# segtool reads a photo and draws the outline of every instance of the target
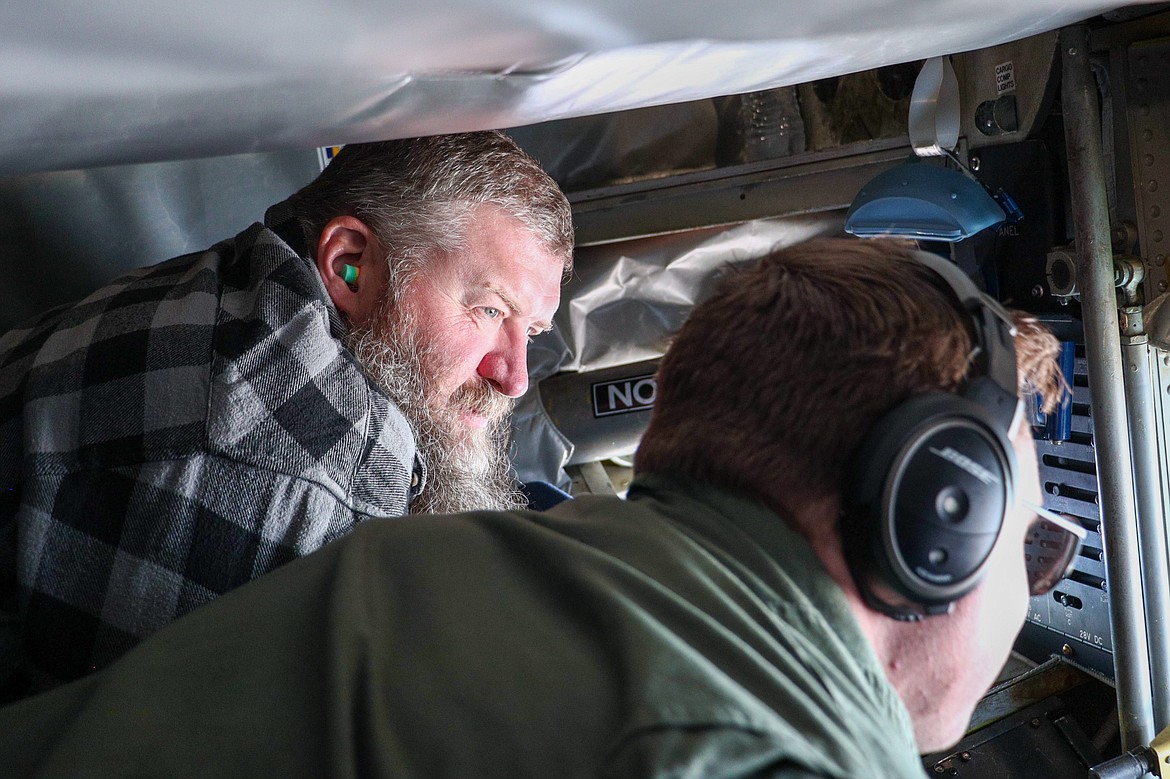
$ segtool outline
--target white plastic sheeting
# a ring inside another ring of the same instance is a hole
[[[661,357],[669,341],[694,306],[712,292],[723,269],[759,258],[777,247],[799,243],[819,235],[841,233],[843,224],[838,213],[769,220],[759,220],[721,229],[709,229],[577,249],[575,278],[564,288],[557,318],[558,331],[568,350],[556,369],[586,371]]]
[[[970,0],[754,0],[732,3],[667,0],[596,0],[534,3],[515,0],[440,0],[431,3],[304,0],[276,5],[256,0],[195,0],[185,3],[144,3],[127,0],[47,0],[34,5],[7,3],[0,12],[0,105],[0,174],[317,146],[429,133],[510,126],[756,90],[998,44],[1070,24],[1121,4],[1100,0],[1031,0],[1009,4]]]
[[[577,249],[575,277],[564,287],[554,330],[535,338],[529,354],[530,377],[533,384],[560,371],[591,371],[658,358],[694,306],[713,292],[726,268],[758,259],[776,248],[795,244],[820,235],[843,235],[843,214],[833,213],[753,221],[725,228],[707,229]],[[514,419],[513,461],[523,480],[541,480],[566,486],[569,480],[561,469],[569,461],[574,445],[550,420],[537,392],[529,392],[517,409]],[[596,435],[605,436],[607,431],[599,424]],[[589,398],[583,395],[579,402],[589,404]],[[615,450],[606,456],[629,453]]]

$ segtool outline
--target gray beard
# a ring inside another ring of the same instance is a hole
[[[510,430],[508,412],[491,417],[483,430],[468,428],[455,407],[433,408],[427,401],[426,394],[439,368],[439,361],[422,346],[409,322],[398,321],[391,323],[381,317],[382,328],[350,331],[347,345],[370,377],[404,413],[414,432],[418,450],[427,467],[425,490],[410,504],[410,514],[454,513],[475,510],[508,510],[524,508],[527,504],[512,476],[508,453]],[[498,398],[483,403],[501,403]]]

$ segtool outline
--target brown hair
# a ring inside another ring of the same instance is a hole
[[[342,215],[357,217],[372,228],[387,253],[392,279],[405,280],[416,266],[434,254],[458,251],[463,245],[465,230],[475,205],[491,204],[520,221],[552,255],[562,258],[565,277],[571,272],[573,241],[572,217],[568,201],[550,176],[510,138],[497,130],[346,145],[314,181],[288,199],[312,247],[328,221]]]
[[[732,271],[712,298],[696,307],[659,366],[656,401],[651,420],[636,456],[637,470],[682,474],[731,489],[784,498],[783,503],[839,495],[847,465],[862,437],[880,416],[911,396],[931,391],[957,391],[965,380],[972,348],[971,325],[936,274],[910,256],[914,245],[894,240],[821,239],[777,251],[746,270]],[[1054,359],[1059,343],[1032,318],[1014,311],[1021,389],[1040,389],[1050,409],[1059,398],[1060,374]]]

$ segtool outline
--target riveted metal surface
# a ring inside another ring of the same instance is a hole
[[[1132,153],[1131,160],[1141,255],[1147,261],[1146,298],[1150,300],[1170,288],[1167,263],[1170,258],[1170,39],[1133,43],[1128,49],[1128,72],[1126,82],[1126,101]]]

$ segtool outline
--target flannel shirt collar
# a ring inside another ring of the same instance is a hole
[[[318,296],[325,305],[328,315],[331,336],[344,345],[348,335],[348,327],[327,292],[316,268],[309,242],[290,202],[286,200],[275,204],[267,209],[264,219],[264,225],[270,230],[293,252],[299,257],[311,271],[310,275],[317,285]],[[416,453],[413,459],[410,485],[409,502],[419,495],[426,486],[427,467],[420,454]]]
[[[289,201],[285,200],[271,206],[265,213],[264,224],[284,242],[293,252],[299,256],[312,271],[312,276],[317,281],[319,296],[325,304],[328,312],[331,336],[344,343],[348,334],[348,327],[325,289],[317,271],[310,245]]]

